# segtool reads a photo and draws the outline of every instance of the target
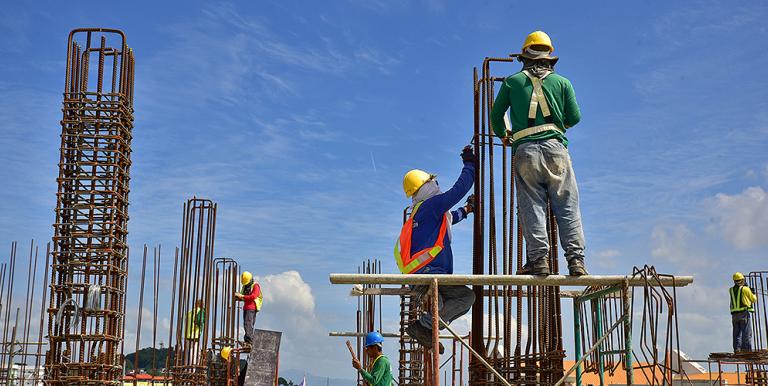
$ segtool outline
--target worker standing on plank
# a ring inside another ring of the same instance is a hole
[[[203,301],[202,299],[197,299],[192,310],[188,311],[187,315],[185,337],[189,344],[191,356],[191,364],[196,365],[200,356],[199,345],[200,336],[205,326],[205,311]]]
[[[365,353],[372,361],[368,370],[364,369],[360,361],[353,357],[352,361],[352,365],[360,374],[364,380],[370,386],[392,386],[392,378],[390,362],[387,356],[383,355],[383,336],[378,332],[370,332],[366,335],[365,342]]]
[[[753,306],[756,300],[756,297],[751,290],[745,283],[745,278],[742,273],[736,272],[733,276],[734,286],[729,288],[730,310],[732,318],[733,334],[733,348],[734,352],[752,351],[751,343],[752,339],[751,314],[754,310]]]
[[[241,274],[241,283],[242,287],[240,293],[236,293],[235,296],[236,300],[244,301],[243,312],[245,335],[244,340],[246,345],[251,345],[253,336],[253,331],[256,315],[261,309],[263,298],[259,284],[254,281],[253,276],[250,272],[246,271]]]
[[[550,55],[554,49],[548,34],[536,30],[527,37],[518,58],[524,64],[521,71],[506,78],[497,94],[491,113],[492,127],[496,135],[512,148],[519,208],[519,215],[526,244],[527,262],[517,274],[540,275],[551,274],[548,260],[549,248],[547,217],[548,201],[556,218],[561,245],[564,249],[570,275],[579,276],[588,274],[584,264],[585,243],[579,206],[579,193],[567,146],[566,130],[579,122],[581,117],[573,88],[569,80],[553,71],[558,58]],[[509,109],[509,128],[505,119]]]
[[[399,270],[405,274],[453,274],[453,258],[451,246],[451,226],[465,219],[473,210],[473,201],[469,199],[465,206],[453,211],[450,209],[460,202],[473,185],[476,165],[476,157],[471,147],[467,145],[461,152],[463,168],[458,179],[450,189],[442,193],[435,176],[420,170],[411,170],[404,177],[403,186],[406,196],[412,198],[410,216],[403,226],[395,250],[395,257]],[[473,291],[468,286],[439,286],[439,297],[438,304],[440,317],[448,324],[468,312],[475,299]],[[408,334],[426,348],[432,348],[432,314],[424,313],[419,320],[413,322],[405,329]],[[421,295],[427,292],[429,286],[415,286],[414,289]]]

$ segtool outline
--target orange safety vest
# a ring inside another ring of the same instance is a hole
[[[435,243],[432,247],[425,248],[411,255],[411,246],[413,226],[413,220],[415,215],[423,201],[416,204],[410,216],[403,226],[401,230],[400,236],[395,246],[394,253],[395,259],[399,269],[403,274],[409,274],[414,273],[434,260],[444,247],[444,241],[450,219],[450,213],[445,214],[440,228],[438,237]]]

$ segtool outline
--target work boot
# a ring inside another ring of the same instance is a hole
[[[419,322],[415,321],[410,324],[405,330],[408,335],[415,340],[422,346],[426,348],[431,350],[433,346],[432,337],[432,330],[425,327]],[[444,353],[444,346],[439,342],[439,353],[442,354]]]
[[[585,267],[582,259],[573,259],[568,262],[569,276],[578,276],[589,275]]]
[[[529,261],[520,269],[517,272],[518,275],[527,275],[542,276],[546,276],[550,274],[550,270],[548,262],[545,258],[540,258],[534,261]]]

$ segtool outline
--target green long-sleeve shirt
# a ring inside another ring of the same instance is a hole
[[[504,115],[509,108],[512,134],[528,127],[528,115],[533,86],[530,80],[522,71],[505,78],[496,98],[491,113],[491,122],[494,133],[502,139],[507,135],[504,123]],[[551,114],[553,123],[564,131],[580,122],[581,115],[573,87],[568,79],[555,73],[552,73],[543,79],[542,86]],[[568,140],[564,135],[556,131],[550,130],[525,137],[514,142],[512,149],[513,153],[520,143],[553,138],[558,138],[567,148]],[[542,113],[541,107],[538,107],[534,126],[546,123]]]
[[[363,369],[358,370],[362,377],[370,386],[392,386],[392,378],[389,359],[382,354],[374,363],[371,373]]]

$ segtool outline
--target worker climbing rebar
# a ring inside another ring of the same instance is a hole
[[[547,258],[550,248],[547,230],[547,211],[548,201],[556,218],[561,242],[564,248],[570,276],[579,276],[587,274],[584,264],[584,253],[585,243],[579,206],[579,195],[575,176],[567,148],[568,140],[565,135],[566,130],[579,122],[581,117],[573,87],[568,79],[554,72],[554,66],[560,58],[550,55],[555,50],[548,34],[537,30],[527,37],[518,58],[524,64],[521,71],[506,78],[497,94],[491,114],[493,132],[512,148],[519,206],[519,217],[522,225],[526,247],[527,262],[517,274],[547,275],[551,272]],[[510,126],[505,121],[508,109]]]
[[[249,346],[252,344],[253,330],[257,313],[260,311],[263,301],[263,296],[259,284],[255,282],[252,274],[245,270],[241,275],[241,283],[242,287],[240,292],[235,294],[236,300],[244,302],[243,309],[243,317],[245,333],[244,339],[244,343]]]
[[[752,291],[746,284],[744,275],[739,272],[735,272],[732,277],[734,285],[729,288],[730,312],[732,317],[733,337],[733,347],[734,353],[748,351],[752,351],[752,337],[751,314],[754,310],[753,306],[757,298]]]
[[[405,274],[453,274],[453,256],[451,246],[451,226],[465,219],[473,211],[474,203],[469,199],[466,205],[456,210],[450,211],[466,195],[473,185],[476,165],[476,157],[471,147],[467,145],[461,152],[463,168],[458,179],[450,189],[443,193],[440,189],[436,176],[417,169],[409,171],[404,177],[403,186],[406,196],[412,198],[410,216],[403,226],[395,250],[395,260],[401,272]],[[439,291],[438,306],[440,317],[448,324],[468,312],[476,297],[468,286],[440,286]],[[407,334],[427,348],[432,348],[432,314],[424,313],[419,319],[411,323],[406,329]],[[416,286],[413,290],[422,295],[427,292],[429,286]],[[441,354],[444,348],[440,345]]]

